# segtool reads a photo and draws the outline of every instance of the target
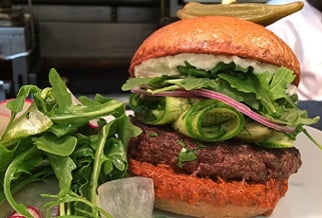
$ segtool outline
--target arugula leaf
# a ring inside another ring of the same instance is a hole
[[[32,105],[24,114],[17,119],[14,120],[9,123],[7,128],[3,135],[2,135],[0,143],[6,146],[12,145],[15,142],[20,139],[30,136],[39,134],[49,129],[53,124],[52,120],[50,120],[48,116],[47,116],[37,109],[35,105]]]
[[[81,126],[86,125],[85,123],[85,121],[81,123],[76,122],[74,123],[59,123],[52,126],[48,129],[48,132],[52,133],[58,137],[61,137],[65,135],[72,134],[78,130]]]
[[[73,160],[68,156],[62,157],[50,154],[48,154],[47,157],[53,170],[58,181],[60,190],[67,190],[71,188],[71,184],[73,179],[73,176],[72,171],[77,168]]]
[[[36,158],[36,160],[38,160],[37,150],[33,147],[31,148],[25,152],[20,154],[12,161],[8,167],[4,176],[3,187],[4,194],[8,202],[14,210],[18,211],[24,216],[29,218],[33,218],[33,216],[28,211],[26,206],[20,203],[16,202],[12,194],[11,189],[11,185],[14,180],[17,179],[17,174],[20,174],[21,172],[30,173],[29,169],[38,166],[39,162],[38,161],[33,162],[29,160],[26,164],[25,161],[31,158]]]
[[[153,78],[151,78],[143,77],[145,78],[137,77],[136,78],[132,78],[126,81],[127,82],[123,84],[121,88],[122,91],[128,91],[134,88],[135,87],[147,84],[151,84],[150,83]]]
[[[72,202],[80,203],[88,208],[93,208],[98,212],[104,217],[108,218],[112,218],[112,216],[101,208],[95,205],[90,201],[76,193],[69,190],[61,190],[57,195],[43,194],[42,196],[49,198],[56,199],[54,200],[49,202],[44,205],[47,209],[47,213],[46,216],[47,218],[51,218],[51,212],[56,206],[65,202],[68,203],[74,203]],[[79,209],[80,212],[86,215],[72,215],[62,214],[62,212],[60,217],[69,218],[83,218],[90,217],[93,215],[82,209]]]
[[[100,136],[98,140],[94,145],[96,147],[95,150],[95,155],[93,165],[92,173],[91,177],[90,190],[89,195],[90,193],[89,199],[96,204],[96,191],[99,184],[98,182],[100,171],[101,173],[101,168],[105,158],[104,155],[104,150],[107,140],[107,136],[108,136],[111,125],[111,123],[108,124],[103,126],[102,130],[102,134]]]
[[[231,87],[241,92],[246,93],[253,94],[257,97],[256,98],[261,104],[264,110],[264,113],[267,113],[273,116],[277,113],[278,110],[269,95],[269,90],[265,90],[255,75],[251,73],[248,73],[246,77],[240,80],[238,76],[237,76],[226,74],[220,74],[219,77],[223,79],[229,83]]]
[[[197,77],[208,77],[209,75],[207,71],[203,69],[198,68],[192,65],[187,61],[185,61],[185,66],[178,66],[177,68],[179,72],[183,75]]]
[[[280,68],[278,68],[275,73],[274,73],[270,83],[266,83],[269,84],[270,96],[272,100],[278,100],[276,99],[286,98],[287,94],[285,91],[286,90],[287,90],[289,85],[295,78],[295,76],[292,71],[286,68],[282,67]],[[261,74],[258,75],[259,79],[261,79]],[[262,81],[261,85],[265,84]]]
[[[129,117],[125,114],[123,114],[123,115],[117,118],[114,122],[115,127],[118,131],[118,135],[120,139],[125,147],[126,151],[127,150],[127,146],[131,138],[132,138],[141,134],[142,130],[138,127],[137,127],[131,122]]]
[[[14,146],[14,147],[10,149],[6,147],[2,144],[0,144],[0,161],[1,159],[0,166],[0,173],[2,174],[6,170],[8,165],[9,165],[11,161],[14,157],[16,150],[18,146]],[[0,183],[1,185],[1,181]]]
[[[214,79],[212,80],[211,80],[207,78],[197,78],[189,76],[188,77],[178,80],[172,80],[168,83],[171,83],[183,88],[186,90],[191,90],[205,88],[209,88],[215,90],[219,88],[218,82],[219,81]]]
[[[61,79],[56,70],[52,68],[49,73],[49,81],[52,86],[52,91],[53,97],[56,101],[58,110],[63,111],[67,109],[72,104],[71,95],[70,93],[66,91],[67,89],[65,82]]]
[[[53,175],[52,168],[48,166],[47,167],[43,167],[41,171],[34,172],[32,175],[28,174],[21,175],[19,178],[19,180],[13,181],[13,183],[11,185],[11,193],[15,194],[16,192],[20,190],[24,187],[34,182],[44,181],[48,178]],[[4,201],[5,197],[3,192],[0,192],[0,206]],[[1,183],[1,186],[3,186],[3,177]]]
[[[189,150],[185,147],[183,147],[180,152],[178,158],[177,163],[176,165],[180,168],[182,168],[185,162],[189,162],[197,159],[198,158],[196,153],[197,152],[193,150]]]
[[[123,102],[119,102],[115,100],[108,99],[106,102],[100,104],[82,105],[71,105],[64,110],[65,111],[58,110],[54,110],[48,113],[48,115],[53,122],[58,124],[67,122],[70,123],[78,123],[79,125],[83,125],[88,122],[88,121],[99,117],[108,115],[114,113],[116,113],[116,111],[120,110],[119,114],[120,113],[124,112],[124,104]]]
[[[15,99],[9,102],[8,102],[7,106],[9,110],[10,110],[15,114],[21,111],[23,108],[25,101],[26,97],[27,99],[31,94],[36,95],[42,91],[37,86],[33,85],[25,85],[20,88],[18,93]],[[13,119],[14,117],[16,115],[13,115]]]
[[[77,138],[73,136],[69,136],[69,135],[63,137],[57,138],[56,136],[48,134],[44,134],[34,140],[34,144],[36,145],[38,149],[43,151],[49,154],[51,154],[63,157],[71,155],[75,149],[77,144]]]

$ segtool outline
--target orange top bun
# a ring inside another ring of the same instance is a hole
[[[278,66],[282,66],[293,70],[296,77],[293,84],[298,85],[300,78],[300,68],[298,60],[294,53],[287,44],[266,28],[260,25],[247,21],[232,17],[216,16],[206,16],[189,19],[186,19],[175,22],[165,26],[157,30],[148,37],[140,46],[135,53],[132,59],[129,70],[130,75],[134,77],[134,67],[149,59],[178,54],[183,53],[208,54],[216,55],[237,56],[244,58],[253,59],[265,63]]]

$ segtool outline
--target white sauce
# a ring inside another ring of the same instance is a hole
[[[242,68],[246,68],[250,66],[254,67],[254,73],[258,74],[266,71],[271,72],[275,72],[278,66],[268,64],[260,62],[255,60],[243,58],[236,56],[230,56],[218,55],[218,56],[207,54],[198,54],[187,53],[183,53],[172,56],[168,56],[150,59],[143,62],[139,65],[135,66],[134,71],[135,77],[153,77],[165,75],[175,75],[179,74],[179,73],[176,67],[180,65],[184,65],[184,62],[187,61],[192,65],[198,68],[209,70],[216,66],[220,62],[229,63],[233,61],[235,64],[241,66]],[[288,89],[288,94],[294,94],[297,92],[297,88],[295,85],[291,85]]]
[[[150,59],[145,61],[138,65],[134,69],[134,73],[135,77],[151,77],[160,76],[165,74],[170,75],[175,75],[179,73],[176,67],[180,65],[184,65],[184,62],[187,61],[194,66],[201,69],[210,70],[220,62],[229,63],[233,61],[236,64],[244,68],[251,66],[254,68],[254,73],[259,73],[267,71],[273,72],[279,67],[254,60],[241,58],[237,56],[217,56],[206,54],[201,54],[183,53],[176,55]]]

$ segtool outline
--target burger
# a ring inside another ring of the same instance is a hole
[[[131,90],[129,105],[134,112],[133,123],[142,129],[142,134],[132,139],[128,145],[129,171],[131,175],[149,177],[153,179],[155,192],[155,207],[170,212],[196,217],[252,217],[258,215],[271,215],[278,201],[287,193],[289,177],[298,171],[301,165],[300,151],[292,145],[297,134],[304,130],[303,126],[317,122],[318,117],[308,118],[306,111],[298,109],[296,90],[300,80],[299,62],[290,48],[279,38],[261,25],[236,18],[221,16],[205,16],[173,22],[158,29],[145,39],[135,52],[130,64],[129,71],[130,77],[122,87],[124,91]]]

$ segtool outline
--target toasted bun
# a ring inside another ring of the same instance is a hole
[[[184,215],[208,218],[231,217],[237,218],[241,217],[253,217],[257,215],[270,215],[280,198],[286,193],[288,186],[288,180],[279,181],[271,179],[270,181],[264,184],[249,184],[244,181],[226,182],[219,179],[219,183],[209,179],[199,178],[189,175],[181,174],[177,174],[170,168],[166,165],[160,165],[156,166],[151,164],[130,159],[130,172],[135,175],[149,177],[153,179],[155,192],[155,207],[161,209]]]
[[[206,54],[218,55],[235,56],[248,59],[253,59],[265,63],[278,66],[283,66],[292,70],[296,76],[293,84],[298,85],[300,78],[300,68],[298,60],[293,52],[287,45],[287,44],[266,28],[260,25],[247,21],[232,17],[216,16],[205,16],[195,18],[182,20],[172,23],[157,30],[148,37],[140,46],[135,53],[132,59],[129,70],[130,75],[134,77],[134,67],[149,59],[185,53]]]

